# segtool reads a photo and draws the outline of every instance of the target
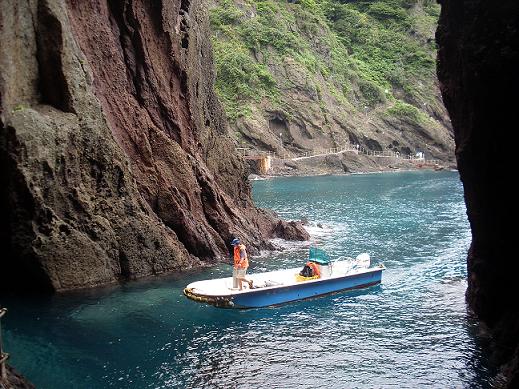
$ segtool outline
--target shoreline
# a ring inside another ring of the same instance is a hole
[[[267,159],[250,159],[246,161],[249,167],[249,178],[264,178],[298,176],[307,176],[364,174],[398,171],[439,170],[457,170],[457,165],[455,159],[447,156],[441,159],[426,159],[422,157],[418,159],[396,158],[382,158],[371,156],[354,154],[342,155],[330,154],[304,159],[281,159],[277,158]]]
[[[309,172],[305,173],[303,172],[295,174],[283,173],[276,173],[264,175],[252,174],[248,176],[248,181],[259,181],[279,178],[302,177],[310,177],[333,176],[340,176],[363,175],[378,174],[387,173],[410,172],[428,171],[437,172],[443,172],[447,171],[454,172],[458,172],[457,168],[447,166],[443,166],[439,169],[431,167],[409,168],[389,168],[385,169],[371,170],[348,172],[340,172],[334,171],[317,173],[319,172]]]

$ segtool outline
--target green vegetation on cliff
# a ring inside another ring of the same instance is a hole
[[[395,0],[349,1],[325,0],[275,1],[248,0],[242,1],[220,0],[210,13],[217,70],[217,91],[231,120],[248,113],[250,104],[266,98],[279,105],[280,90],[283,86],[269,70],[269,64],[282,62],[284,57],[290,57],[307,71],[308,80],[315,83],[316,76],[320,74],[339,100],[344,99],[359,107],[366,105],[370,107],[395,99],[400,99],[412,104],[428,100],[435,70],[433,31],[439,14],[439,7],[434,0]]]
[[[313,129],[307,139],[315,139],[316,133],[329,134],[330,144],[338,143],[336,134],[342,131],[349,132],[340,139],[357,139],[359,134],[347,128],[371,125],[378,128],[388,122],[395,129],[407,126],[442,127],[434,121],[444,115],[436,81],[434,32],[441,7],[433,0],[279,0],[214,0],[209,11],[217,74],[216,89],[231,123],[247,121],[257,123],[266,118],[267,122],[258,127],[268,125],[269,117],[281,117],[286,123],[295,117],[299,119],[302,135],[308,128]],[[241,134],[256,144],[270,144],[266,148],[275,149],[274,141],[259,140],[258,132]],[[301,141],[294,150],[315,147]],[[238,125],[237,135],[245,127]]]

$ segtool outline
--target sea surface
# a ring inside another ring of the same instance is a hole
[[[367,289],[345,292],[271,308],[247,310],[224,310],[187,300],[182,294],[183,287],[192,281],[230,275],[231,267],[225,264],[211,269],[153,280],[129,283],[123,286],[42,298],[0,298],[0,304],[10,309],[2,321],[5,350],[11,354],[10,362],[41,389],[88,388],[486,388],[493,373],[477,335],[477,328],[464,303],[466,285],[466,255],[471,238],[458,172],[436,172],[422,171],[359,175],[279,178],[253,182],[254,199],[259,206],[274,210],[283,218],[293,220],[307,218],[313,242],[335,259],[369,253],[374,264],[382,263],[387,267],[381,285]],[[303,266],[310,243],[275,241],[284,251],[267,252],[251,257],[251,273],[281,268]]]

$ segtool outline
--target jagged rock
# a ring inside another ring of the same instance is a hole
[[[516,163],[510,159],[514,152],[510,140],[511,130],[517,121],[517,99],[509,96],[517,96],[519,84],[519,3],[514,0],[505,0],[495,3],[478,0],[471,1],[443,0],[441,17],[437,35],[439,46],[439,61],[438,74],[441,84],[444,101],[451,117],[455,133],[457,162],[461,179],[463,183],[468,216],[472,232],[472,241],[468,256],[468,286],[466,297],[470,307],[483,323],[489,328],[492,362],[501,367],[501,374],[505,382],[494,387],[519,388],[519,303],[516,290],[516,280],[519,269],[516,252],[516,236],[513,226],[517,207],[516,190],[511,188],[516,174]]]
[[[13,368],[7,365],[6,367],[7,375],[7,383],[0,382],[0,386],[5,387],[9,389],[35,389],[35,386],[22,376]]]
[[[225,119],[213,89],[214,75],[206,15],[201,1],[148,2],[140,0],[94,1],[87,6],[72,0],[39,0],[28,2],[3,1],[0,6],[0,86],[1,108],[0,158],[3,167],[0,178],[0,243],[5,259],[2,269],[2,289],[68,290],[186,269],[227,258],[231,236],[242,236],[252,253],[272,246],[268,241],[279,219],[253,206],[246,167],[230,140]]]
[[[284,221],[279,221],[273,231],[273,235],[277,237],[289,240],[297,240],[302,241],[310,239],[310,236],[301,223],[301,222],[292,221],[288,222]]]

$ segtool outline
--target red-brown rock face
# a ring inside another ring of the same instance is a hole
[[[205,18],[200,1],[114,1],[41,0],[30,2],[5,1],[0,6],[0,63],[1,131],[0,156],[2,160],[1,189],[1,242],[7,259],[2,270],[2,287],[66,290],[184,269],[226,257],[231,236],[240,236],[253,251],[266,246],[278,222],[276,218],[254,207],[244,165],[226,134],[226,124],[213,91],[214,75]]]
[[[511,232],[516,230],[514,212],[517,207],[516,190],[512,189],[515,179],[517,162],[510,157],[516,154],[514,143],[510,142],[517,128],[517,106],[519,90],[519,3],[514,0],[491,2],[480,0],[443,0],[441,17],[437,35],[439,46],[439,67],[438,72],[445,104],[450,114],[455,133],[457,162],[464,189],[468,215],[471,226],[473,239],[468,258],[468,280],[467,301],[476,314],[489,328],[492,335],[494,358],[498,364],[505,364],[501,372],[507,378],[509,387],[519,387],[519,303],[516,285],[519,266],[515,249],[515,238]]]

